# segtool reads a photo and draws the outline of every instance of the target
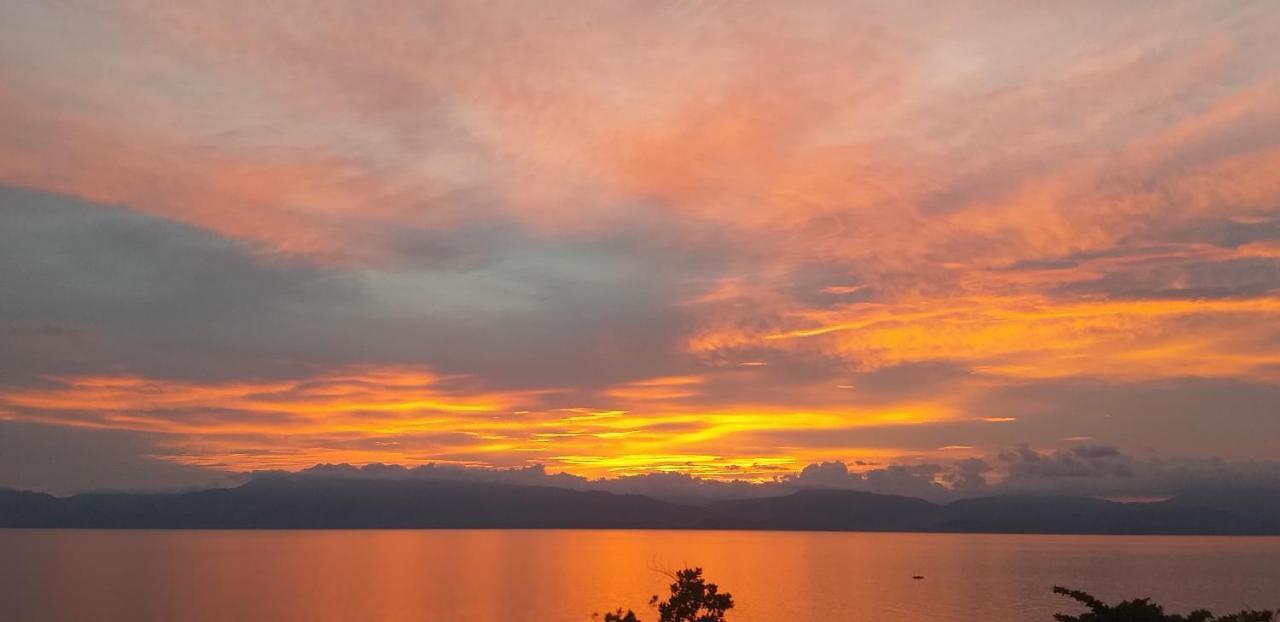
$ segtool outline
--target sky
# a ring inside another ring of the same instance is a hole
[[[1274,2],[910,2],[133,2],[0,2],[0,432],[0,485],[63,492],[192,486],[255,470],[299,470],[325,463],[520,468],[592,478],[661,474],[747,481],[908,473],[950,490],[975,471],[994,481],[1124,478],[1139,463],[1161,473],[1275,472],[1280,453],[1280,45],[1280,8]]]

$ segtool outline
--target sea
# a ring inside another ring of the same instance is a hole
[[[346,622],[371,621],[437,622],[589,622],[595,613],[621,608],[634,610],[642,621],[655,622],[658,616],[648,605],[651,595],[666,594],[672,571],[687,567],[703,567],[705,578],[734,597],[729,622],[899,622],[1052,621],[1052,613],[1081,611],[1069,600],[1052,592],[1054,586],[1082,589],[1107,600],[1150,597],[1176,613],[1204,607],[1221,614],[1247,608],[1280,608],[1280,537],[1071,536],[728,531],[554,530],[366,530],[362,531],[0,530],[0,619],[9,622]]]

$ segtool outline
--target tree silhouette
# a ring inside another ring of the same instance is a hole
[[[1054,593],[1067,596],[1086,606],[1090,611],[1077,616],[1065,614],[1055,614],[1055,619],[1059,622],[1275,622],[1277,613],[1270,611],[1244,611],[1223,617],[1216,617],[1208,610],[1197,610],[1185,616],[1173,614],[1165,614],[1162,606],[1145,598],[1123,601],[1116,605],[1108,605],[1086,592],[1054,586]]]
[[[659,614],[659,622],[724,622],[726,612],[734,607],[731,594],[727,593],[720,593],[717,584],[705,582],[702,567],[679,570],[673,576],[674,581],[669,587],[671,596],[666,600],[661,602],[656,594],[650,599],[650,605],[656,608]],[[635,613],[629,609],[625,613],[620,608],[612,612],[604,613],[603,622],[640,622]]]
[[[640,622],[632,610],[628,610],[624,615],[620,608],[612,612],[605,612],[603,619],[604,622]]]
[[[1194,611],[1187,615],[1166,614],[1162,606],[1146,598],[1123,601],[1115,605],[1108,605],[1087,592],[1055,586],[1053,592],[1070,598],[1084,605],[1089,611],[1079,615],[1055,614],[1054,618],[1059,622],[1280,622],[1277,612],[1268,610],[1247,610],[1225,616],[1219,617],[1204,609]],[[656,594],[649,602],[659,613],[659,622],[725,622],[725,613],[734,606],[730,593],[720,593],[717,584],[705,582],[701,568],[687,568],[674,573],[669,598],[661,602]],[[619,609],[603,614],[603,622],[641,622],[633,611]]]
[[[675,582],[670,585],[670,598],[664,602],[658,602],[658,596],[653,596],[650,602],[651,606],[656,606],[659,612],[659,622],[723,622],[725,613],[733,607],[732,596],[727,593],[719,593],[717,584],[705,582],[701,568],[679,570],[675,575]]]

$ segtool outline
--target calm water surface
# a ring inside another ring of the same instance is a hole
[[[0,619],[11,621],[184,622],[473,621],[584,621],[611,606],[631,607],[655,619],[646,604],[650,594],[664,593],[667,580],[659,570],[699,564],[736,599],[731,619],[740,622],[922,621],[1051,620],[1051,613],[1070,608],[1049,590],[1055,583],[1085,589],[1109,598],[1149,595],[1182,611],[1199,605],[1225,611],[1247,607],[1280,607],[1280,538],[1112,537],[761,532],[579,531],[100,531],[0,530]]]

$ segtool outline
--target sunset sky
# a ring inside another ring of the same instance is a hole
[[[346,462],[510,467],[535,465],[594,478],[669,471],[722,479],[769,480],[827,460],[856,469],[982,461],[1000,478],[1015,451],[1047,456],[1084,446],[1115,448],[1136,460],[1255,465],[1280,458],[1280,8],[1273,2],[742,2],[13,2],[0,4],[0,486],[55,490],[188,486],[234,472]]]

